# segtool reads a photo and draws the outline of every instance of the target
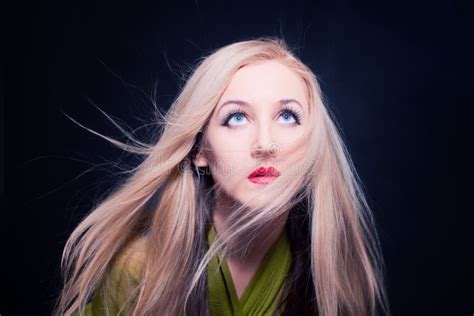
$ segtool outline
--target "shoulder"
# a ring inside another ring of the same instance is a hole
[[[103,288],[96,290],[95,294],[87,304],[85,311],[85,316],[100,315],[106,315],[106,308],[109,315],[126,315],[130,307],[131,299],[136,293],[136,288],[140,282],[142,272],[146,258],[146,251],[147,237],[139,236],[128,242],[122,250],[118,254],[113,262],[110,272],[110,283],[106,288],[106,293]],[[107,302],[107,306],[104,305],[104,297]],[[72,316],[79,316],[78,311]],[[124,314],[119,311],[126,311]],[[105,285],[101,283],[101,288]]]
[[[120,251],[113,264],[111,270],[111,280],[117,285],[119,285],[125,281],[131,281],[135,283],[139,282],[146,258],[146,252],[147,236],[136,237],[127,244],[122,251]]]

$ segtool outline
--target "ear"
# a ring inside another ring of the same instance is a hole
[[[194,165],[198,167],[204,167],[208,166],[208,162],[205,156],[200,152],[199,152],[193,160]]]

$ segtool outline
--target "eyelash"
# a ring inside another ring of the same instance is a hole
[[[301,113],[298,111],[293,110],[287,107],[286,107],[282,109],[279,114],[281,115],[285,113],[289,113],[294,116],[295,120],[297,125],[300,125],[301,119]],[[222,124],[224,126],[229,126],[229,122],[232,117],[237,114],[241,114],[245,116],[247,116],[245,112],[241,110],[233,110],[227,115]]]

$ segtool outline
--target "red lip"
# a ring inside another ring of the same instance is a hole
[[[271,166],[270,165],[267,169],[263,166],[261,166],[253,171],[248,177],[250,179],[256,177],[276,177],[280,176],[280,172],[275,168]]]

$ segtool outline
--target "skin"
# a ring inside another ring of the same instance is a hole
[[[225,221],[229,214],[229,206],[232,201],[249,201],[263,185],[250,182],[247,178],[252,171],[261,166],[273,166],[283,174],[303,153],[307,140],[304,136],[308,128],[308,103],[305,84],[295,72],[278,61],[265,61],[245,66],[237,71],[219,101],[207,126],[207,145],[209,149],[198,155],[193,162],[197,166],[209,166],[214,180],[222,189],[224,193],[217,202],[213,214],[214,225],[218,234],[226,229]],[[266,253],[283,231],[286,217],[274,226],[271,232],[262,232],[255,246],[245,258],[230,257],[226,258],[234,283],[238,297],[243,293]],[[224,121],[233,110],[242,110],[246,114],[235,114],[228,122],[228,126],[223,126]],[[245,101],[248,105],[232,104],[223,105],[229,100]],[[291,112],[283,111],[285,107],[299,114],[299,120]],[[290,99],[296,100],[283,104],[277,101]]]

